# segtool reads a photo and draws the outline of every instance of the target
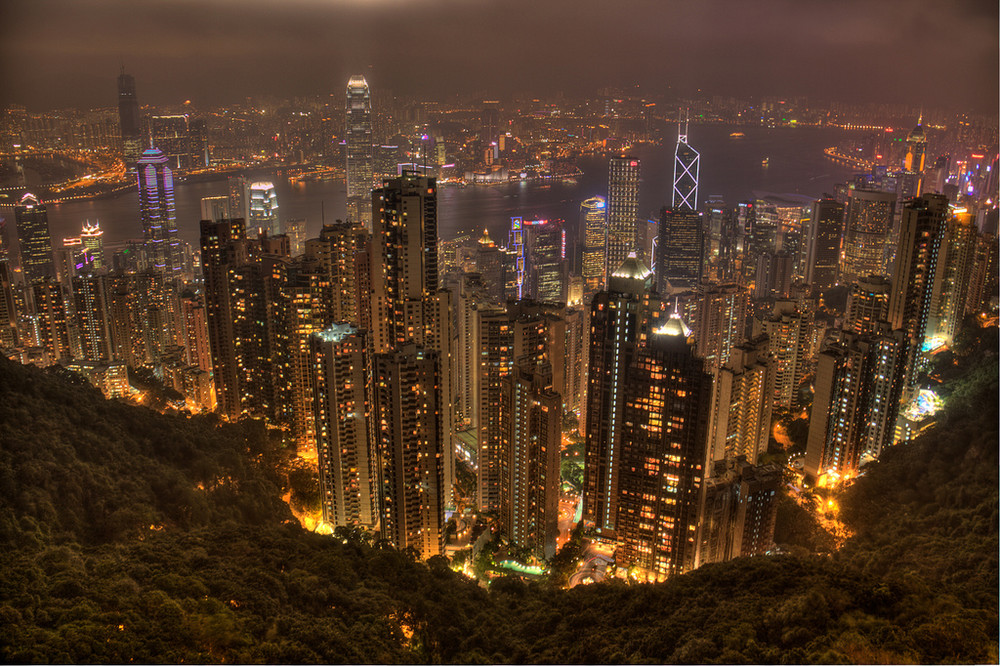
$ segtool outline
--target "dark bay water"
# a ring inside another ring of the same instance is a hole
[[[851,170],[825,159],[822,148],[837,144],[846,134],[834,128],[763,129],[746,127],[742,140],[728,136],[735,128],[724,126],[692,126],[689,135],[690,144],[701,153],[700,202],[710,195],[721,195],[729,206],[752,196],[754,191],[801,194],[818,197],[849,177]],[[578,219],[580,202],[591,196],[607,194],[607,158],[587,156],[578,163],[585,174],[574,181],[545,183],[536,182],[494,186],[442,187],[439,191],[439,223],[441,237],[449,238],[462,231],[488,228],[495,239],[505,243],[511,215],[532,218],[561,218],[573,223]],[[49,221],[54,244],[64,237],[77,235],[83,221],[100,221],[108,243],[142,236],[138,213],[138,193],[132,192],[114,198],[49,206]],[[306,218],[309,236],[319,235],[322,209],[328,222],[344,215],[345,185],[333,180],[294,184],[279,178],[275,183],[282,219]],[[642,160],[642,181],[640,193],[640,215],[652,214],[669,201],[672,179],[673,145],[641,147],[636,153]],[[201,198],[227,194],[226,180],[179,184],[175,195],[180,236],[197,248]],[[760,165],[765,156],[770,159],[767,168]],[[10,217],[10,209],[3,210],[5,216]]]

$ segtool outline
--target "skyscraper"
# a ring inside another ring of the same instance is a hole
[[[142,153],[143,143],[141,120],[136,93],[136,87],[134,77],[125,73],[123,66],[118,79],[118,102],[120,130],[125,162],[128,167],[135,165]]]
[[[688,144],[688,120],[686,119],[682,130],[678,121],[678,137],[675,152],[672,193],[671,203],[670,207],[675,210],[687,210],[694,211],[698,209],[698,193],[700,162],[700,154]]]
[[[828,195],[813,204],[808,234],[805,273],[806,282],[815,290],[820,291],[828,290],[837,284],[839,270],[841,241],[844,217],[844,207]]]
[[[82,275],[72,278],[74,302],[74,313],[79,334],[82,358],[89,361],[100,362],[111,362],[111,329],[109,325],[108,292],[107,276],[102,275]]]
[[[548,559],[555,555],[559,516],[561,433],[562,417],[562,398],[552,387],[551,367],[546,363],[538,363],[529,358],[523,358],[501,382],[508,474],[503,484],[501,525],[511,542],[534,553],[538,557]]]
[[[244,414],[265,417],[273,423],[287,423],[292,402],[288,393],[288,304],[286,291],[288,258],[274,253],[280,244],[270,243],[268,238],[249,240],[243,220],[224,220],[217,222],[201,221],[201,244],[209,338],[219,410],[232,421]]]
[[[694,331],[695,347],[698,354],[705,362],[706,371],[713,374],[729,361],[731,350],[744,341],[746,328],[747,298],[746,289],[740,284],[704,284],[697,289],[697,304]]]
[[[915,128],[907,135],[903,177],[900,195],[904,201],[912,197],[920,196],[922,192],[922,181],[925,165],[927,145],[927,138],[922,125],[922,114]]]
[[[939,253],[938,266],[934,283],[927,329],[927,335],[949,345],[957,333],[967,310],[966,305],[976,252],[978,235],[972,215],[960,208],[952,212],[947,222]]]
[[[583,516],[603,535],[613,535],[618,515],[618,475],[620,471],[627,369],[631,366],[641,344],[648,339],[653,325],[663,311],[662,303],[651,293],[652,273],[632,253],[611,276],[607,291],[599,292],[592,300],[586,406],[586,431]]]
[[[892,442],[903,386],[907,348],[907,337],[904,331],[890,331],[884,326],[878,333],[862,336],[852,333],[844,333],[840,341],[830,345],[818,355],[814,401],[812,406],[804,470],[808,478],[814,481],[823,474],[852,475],[858,470],[863,455],[875,457]]]
[[[805,378],[809,373],[819,345],[819,331],[815,324],[815,314],[812,308],[794,301],[780,300],[775,303],[772,315],[755,323],[755,335],[762,333],[767,335],[769,353],[775,358],[775,379],[772,406],[792,410],[801,404],[800,389]]]
[[[892,284],[883,276],[873,275],[863,279],[859,279],[852,283],[848,294],[844,330],[849,330],[859,334],[872,333],[878,329],[879,323],[887,320],[889,296]]]
[[[895,193],[852,189],[849,195],[844,236],[845,259],[844,272],[847,281],[874,274],[886,274],[889,236],[892,230],[896,198]]]
[[[228,181],[229,217],[225,219],[243,219],[246,224],[249,219],[249,207],[250,201],[249,188],[249,184],[245,176],[240,175],[238,176],[229,176]],[[205,219],[215,219],[213,218],[202,218]]]
[[[359,223],[371,229],[372,202],[370,193],[373,185],[373,140],[371,98],[367,81],[363,75],[354,75],[348,81],[346,94],[346,170],[348,221]]]
[[[377,473],[370,429],[377,426],[372,413],[369,357],[364,334],[348,324],[335,324],[311,336],[310,345],[313,367],[314,407],[323,519],[332,526],[361,526],[370,528],[375,525],[378,513],[375,492]]]
[[[92,225],[87,221],[83,226],[81,232],[80,240],[84,250],[89,256],[87,263],[89,264],[91,269],[95,270],[103,268],[106,266],[103,243],[103,233],[98,222]]]
[[[405,343],[392,351],[376,354],[373,361],[374,431],[378,478],[377,496],[382,537],[399,549],[414,548],[422,559],[440,554],[443,548],[444,506],[444,440],[440,402],[441,397],[438,352],[425,350],[412,343]]]
[[[511,219],[510,241],[507,247],[516,253],[516,279],[518,287],[518,298],[528,298],[550,303],[565,303],[567,299],[568,266],[566,260],[566,246],[565,233],[562,220],[523,220],[520,216]]]
[[[201,206],[201,220],[209,220],[214,222],[240,216],[231,214],[230,199],[228,196],[214,196],[212,197],[203,197],[200,202]]]
[[[783,482],[782,468],[775,464],[756,466],[748,460],[740,458],[728,459],[714,463],[712,477],[707,480],[699,536],[698,565],[715,562],[724,562],[734,558],[766,554],[773,549],[774,535],[780,492]]]
[[[617,538],[622,547],[619,565],[635,565],[647,579],[658,580],[693,569],[696,561],[697,535],[701,494],[704,480],[712,379],[688,342],[689,331],[675,311],[663,326],[654,330],[648,345],[641,347],[626,373],[622,419],[621,459],[619,464]]]
[[[535,314],[523,312],[512,303],[507,309],[485,309],[478,313],[478,338],[475,345],[477,359],[475,397],[478,428],[477,439],[479,449],[477,463],[477,499],[480,510],[501,515],[509,509],[509,497],[504,496],[510,472],[509,442],[510,416],[505,412],[503,403],[504,379],[510,375],[518,364],[544,362],[547,357],[545,320]]]
[[[915,381],[918,359],[925,341],[935,279],[938,268],[938,256],[945,231],[949,200],[944,195],[928,194],[907,202],[902,211],[900,233],[889,303],[888,319],[893,330],[900,329],[906,331],[909,341],[906,376],[908,386],[912,386]]]
[[[767,341],[762,337],[734,347],[728,360],[718,371],[713,389],[709,442],[709,460],[714,461],[733,459],[743,456],[750,464],[756,464],[759,456],[767,451],[770,433],[775,374],[775,360],[768,352]]]
[[[154,147],[144,151],[138,161],[137,170],[139,192],[140,214],[149,261],[149,267],[163,272],[169,276],[180,276],[183,266],[183,258],[176,223],[173,174],[163,153]]]
[[[703,231],[704,218],[703,213],[685,208],[680,209],[663,207],[661,211],[659,226],[656,262],[657,287],[661,294],[667,293],[669,287],[693,288],[697,286],[702,276],[703,254]]]
[[[372,216],[373,227],[370,256],[371,294],[370,305],[373,347],[376,352],[398,351],[406,344],[414,343],[438,364],[435,387],[440,391],[436,404],[441,413],[439,433],[441,437],[444,503],[450,504],[454,477],[453,437],[454,431],[452,381],[450,365],[452,357],[451,293],[439,288],[438,261],[437,192],[436,179],[405,172],[400,178],[384,181],[383,186],[371,192],[372,207],[379,213]]]
[[[638,245],[638,205],[640,174],[640,161],[633,157],[623,156],[610,158],[607,209],[607,240],[605,262],[605,285],[609,282],[610,275],[624,263],[630,252],[636,250]]]
[[[46,208],[33,194],[26,193],[14,208],[16,226],[20,249],[20,264],[25,283],[29,285],[41,283],[56,276]]]
[[[581,272],[583,280],[584,304],[588,305],[593,295],[604,288],[606,243],[608,231],[607,226],[607,203],[604,197],[594,196],[581,203],[581,214],[583,225],[580,236],[583,240],[582,263]]]
[[[284,233],[278,214],[278,202],[275,188],[273,183],[268,181],[258,181],[250,184],[249,195],[249,212],[248,231],[262,230],[273,237]]]

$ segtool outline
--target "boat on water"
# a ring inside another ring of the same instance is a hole
[[[769,157],[765,157],[762,161],[762,167],[768,167],[769,165]]]
[[[729,135],[729,136],[734,139],[743,138],[745,137],[745,134],[741,132],[734,132]]]

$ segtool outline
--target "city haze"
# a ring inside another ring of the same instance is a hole
[[[339,0],[168,2],[17,0],[5,3],[0,44],[3,101],[36,109],[109,106],[115,102],[114,75],[122,64],[140,81],[141,104],[220,104],[258,95],[288,96],[339,93],[350,73],[363,72],[374,86],[400,94],[478,92],[488,96],[513,93],[589,92],[601,86],[641,87],[643,94],[800,95],[851,102],[925,103],[972,112],[995,113],[998,99],[998,3],[969,0],[943,5],[929,0],[831,3],[770,0],[763,2],[645,2],[430,0],[420,2]]]

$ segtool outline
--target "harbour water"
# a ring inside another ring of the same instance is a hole
[[[701,153],[699,201],[711,195],[720,195],[728,206],[752,197],[755,192],[793,193],[818,197],[849,177],[853,170],[826,159],[822,149],[837,144],[847,133],[835,128],[741,128],[743,138],[730,138],[735,127],[693,125],[689,133],[690,144]],[[578,161],[583,175],[571,181],[535,181],[492,186],[442,186],[439,190],[439,234],[446,239],[468,230],[478,234],[485,227],[501,244],[506,241],[511,216],[566,219],[572,236],[582,200],[591,196],[607,194],[607,158],[587,156]],[[50,205],[48,215],[53,241],[58,245],[63,237],[78,235],[83,221],[100,222],[108,244],[142,236],[138,212],[138,193],[130,192],[113,198]],[[327,223],[343,216],[345,207],[345,184],[335,181],[315,181],[294,184],[282,179],[275,181],[281,219],[306,218],[309,237],[318,235],[324,215]],[[658,146],[641,146],[634,152],[642,161],[642,180],[640,190],[640,214],[654,216],[661,206],[669,203],[672,179],[673,144]],[[180,236],[197,248],[201,198],[226,194],[226,180],[180,184],[176,187],[176,210]],[[13,218],[8,207],[1,212],[5,217]]]

